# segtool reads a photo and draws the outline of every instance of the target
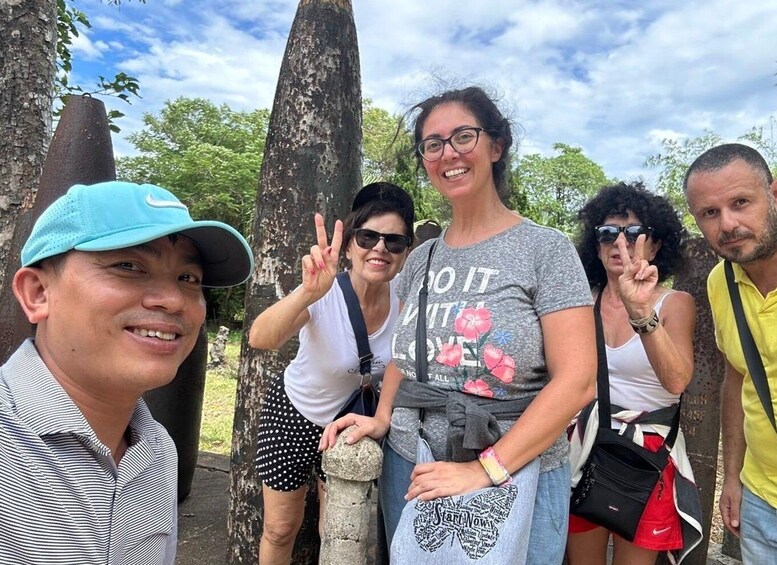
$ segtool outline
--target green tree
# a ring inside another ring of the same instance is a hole
[[[577,221],[577,213],[587,200],[603,186],[611,182],[603,171],[602,167],[585,156],[581,148],[557,142],[553,147],[558,154],[552,157],[543,157],[537,153],[521,156],[511,175],[512,190],[511,205],[526,216],[539,223],[557,228],[566,232],[574,231]]]
[[[683,222],[687,228],[696,229],[695,224],[687,209],[682,187],[684,176],[689,166],[696,157],[708,149],[721,143],[723,138],[709,130],[704,130],[703,136],[693,138],[688,138],[681,141],[674,139],[664,139],[661,144],[662,148],[661,152],[650,157],[645,162],[646,167],[661,169],[655,185],[656,192],[667,197],[683,217]]]
[[[445,222],[450,219],[450,210],[445,200],[431,186],[425,176],[417,171],[416,160],[413,150],[413,136],[401,116],[391,114],[383,109],[373,106],[371,100],[365,99],[363,103],[363,156],[362,175],[364,184],[379,181],[391,182],[407,190],[413,197],[417,219],[433,219],[439,222]]]
[[[148,182],[170,188],[188,207],[193,217],[219,220],[229,224],[245,234],[250,232],[269,119],[269,111],[236,112],[226,105],[218,106],[204,99],[179,98],[174,101],[168,101],[158,115],[148,113],[143,116],[144,128],[128,137],[140,154],[117,159],[117,177],[134,182]],[[209,303],[211,307],[210,318],[221,324],[235,323],[242,319],[244,292],[242,288],[211,291]]]
[[[158,115],[147,113],[143,116],[144,128],[127,137],[139,152],[137,156],[118,158],[117,163],[117,177],[136,182],[150,182],[167,187],[186,203],[194,217],[216,219],[230,224],[243,233],[250,231],[258,181],[263,155],[269,117],[268,110],[257,110],[250,112],[233,111],[226,105],[217,106],[205,99],[181,97],[173,101],[167,101]]]

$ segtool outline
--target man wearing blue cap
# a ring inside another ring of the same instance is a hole
[[[244,238],[226,223],[192,220],[185,206],[174,195],[158,186],[109,181],[91,186],[75,185],[40,216],[21,253],[22,266],[13,279],[13,290],[29,321],[37,326],[34,339],[26,340],[0,369],[0,564],[100,563],[113,564],[173,564],[177,538],[177,458],[174,444],[162,426],[154,421],[140,395],[170,382],[195,344],[206,314],[202,287],[227,287],[245,282],[254,267],[252,253]]]

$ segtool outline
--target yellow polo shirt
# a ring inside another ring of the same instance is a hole
[[[713,268],[708,278],[707,287],[714,322],[717,345],[734,368],[744,376],[742,392],[742,404],[744,412],[744,432],[747,445],[741,479],[750,490],[773,506],[777,508],[777,434],[765,412],[753,384],[743,353],[725,278],[724,268],[723,261]],[[745,272],[739,265],[733,264],[734,276],[739,288],[745,314],[751,332],[762,359],[770,391],[774,413],[777,414],[777,289],[773,290],[764,298]]]

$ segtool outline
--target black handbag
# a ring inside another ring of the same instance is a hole
[[[570,513],[603,527],[629,541],[633,541],[644,510],[651,494],[661,479],[661,475],[669,460],[669,454],[679,431],[680,407],[678,403],[670,431],[661,447],[655,452],[641,446],[611,428],[611,420],[608,371],[600,311],[601,291],[594,309],[596,326],[598,361],[597,381],[599,425],[589,456],[582,469],[582,477],[571,493]]]
[[[358,300],[347,272],[343,272],[336,275],[336,279],[343,293],[356,341],[360,364],[361,383],[359,387],[352,392],[334,419],[352,413],[372,417],[376,412],[379,400],[379,392],[373,385],[371,381],[371,364],[373,355],[370,349],[366,326]]]

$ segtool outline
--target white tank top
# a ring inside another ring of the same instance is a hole
[[[642,411],[651,411],[678,403],[680,395],[670,393],[662,387],[655,372],[650,364],[639,335],[635,333],[626,343],[618,347],[606,347],[609,374],[610,392],[610,399],[611,403],[627,409]],[[675,291],[666,291],[656,302],[654,308],[659,314],[665,297]]]

